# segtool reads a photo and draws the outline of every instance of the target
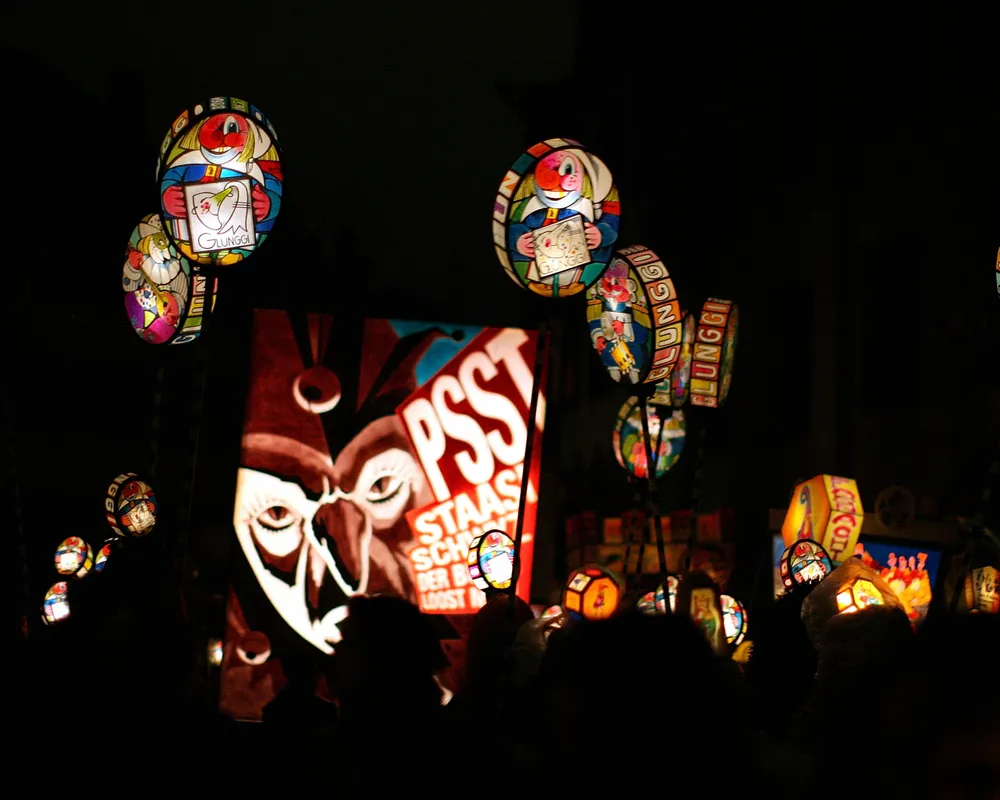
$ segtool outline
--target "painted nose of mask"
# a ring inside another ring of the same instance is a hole
[[[363,560],[368,558],[368,554],[363,552],[362,541],[365,535],[366,521],[364,515],[353,503],[343,500],[321,505],[317,511],[313,521],[313,527],[320,544],[327,547],[346,584],[354,591],[365,590],[359,585],[365,566]]]

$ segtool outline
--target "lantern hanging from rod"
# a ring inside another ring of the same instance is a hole
[[[60,575],[73,577],[79,579],[85,577],[90,571],[94,563],[92,549],[81,537],[72,536],[65,539],[58,547],[54,555],[55,569]]]
[[[109,487],[105,500],[106,518],[113,532],[118,536],[142,537],[148,535],[155,525],[158,511],[158,502],[152,488],[133,473],[124,473],[116,477]]]
[[[670,378],[674,366],[681,356],[682,332],[682,316],[673,280],[661,259],[649,248],[637,245],[618,250],[596,284],[587,291],[587,321],[592,344],[614,382],[636,385],[655,385]]]
[[[639,599],[636,607],[639,612],[648,615],[666,614],[666,601],[662,584],[660,584],[655,592],[648,592]],[[676,603],[678,580],[677,576],[669,575],[667,581],[669,604],[671,613],[676,612]]]
[[[520,156],[502,180],[495,199],[492,224],[493,240],[498,259],[508,275],[518,286],[547,297],[560,297],[578,294],[597,280],[609,262],[618,235],[620,204],[612,176],[605,164],[576,141],[568,139],[550,139],[533,146]]]
[[[732,646],[737,646],[741,644],[745,637],[748,624],[748,616],[743,604],[728,594],[721,594],[720,599],[726,643]]]
[[[607,619],[617,611],[621,600],[621,590],[619,582],[610,571],[593,564],[574,571],[570,576],[564,590],[562,606],[575,619],[595,620]]]
[[[68,596],[68,584],[63,581],[54,584],[47,592],[44,597],[42,609],[43,622],[47,625],[59,623],[70,617],[71,611]]]
[[[782,528],[782,536],[786,547],[798,540],[809,539],[820,544],[834,563],[840,563],[851,557],[861,531],[864,513],[858,488],[855,480],[831,475],[820,475],[800,484],[795,488]]]
[[[780,577],[786,589],[790,588],[797,583],[806,583],[810,581],[822,581],[832,570],[832,562],[825,550],[815,541],[808,539],[802,539],[794,542],[785,549],[780,559],[779,566]]]
[[[717,408],[725,403],[731,387],[734,361],[738,335],[738,307],[733,301],[709,297],[702,306],[697,322],[694,341],[690,387],[690,401],[692,405]]]
[[[162,218],[170,240],[183,256],[198,264],[220,266],[238,263],[253,254],[271,233],[282,203],[283,181],[277,139],[273,126],[255,106],[237,97],[214,97],[178,115],[162,142],[157,168]]]
[[[202,273],[200,266],[181,256],[167,238],[158,214],[144,216],[133,231],[127,244],[122,281],[126,312],[133,329],[144,341],[153,344],[182,344],[197,340],[205,317],[215,306],[217,279],[208,280]]]
[[[472,541],[467,558],[469,572],[475,586],[483,591],[496,590],[505,590],[510,587],[513,575],[514,559],[514,541],[503,532],[498,530],[490,530],[481,534]]]
[[[612,435],[612,445],[617,462],[631,474],[640,478],[648,478],[648,450],[643,433],[640,398],[632,396],[619,409]],[[658,407],[647,401],[647,407],[649,434],[654,444],[659,436],[660,445],[657,455],[657,477],[661,477],[677,463],[683,450],[686,436],[686,421],[682,409],[674,409],[668,417],[669,407]],[[661,434],[661,424],[665,426]]]

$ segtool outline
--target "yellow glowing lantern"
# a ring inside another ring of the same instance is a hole
[[[856,481],[852,479],[828,475],[821,475],[797,485],[782,527],[782,536],[786,547],[801,539],[810,539],[819,543],[834,563],[842,562],[851,557],[860,534],[864,513]]]
[[[54,557],[56,571],[61,575],[82,578],[88,574],[93,564],[93,554],[90,546],[80,537],[72,536],[64,540],[57,549]]]
[[[501,530],[489,530],[472,541],[467,559],[468,569],[474,585],[484,591],[509,589],[513,578],[514,558],[514,541]]]
[[[884,598],[880,590],[875,586],[873,582],[865,579],[858,579],[843,588],[837,593],[836,600],[839,613],[853,613],[870,606],[884,605]]]
[[[736,648],[732,656],[733,661],[743,665],[747,664],[750,660],[752,656],[753,646],[753,642],[745,638]]]
[[[724,404],[730,392],[738,333],[738,307],[733,301],[717,298],[708,298],[703,305],[698,317],[694,337],[689,390],[690,403],[697,406],[717,408]]]
[[[587,566],[572,573],[565,587],[563,597],[563,609],[576,619],[601,620],[612,616],[618,609],[621,598],[621,587],[613,574],[600,566]]]
[[[973,587],[974,607],[977,612],[1000,614],[1000,574],[995,567],[987,565],[970,571],[971,581]]]

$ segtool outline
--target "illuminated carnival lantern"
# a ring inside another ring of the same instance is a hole
[[[884,598],[882,594],[872,581],[860,578],[841,588],[837,595],[837,605],[839,613],[853,613],[870,606],[879,606],[884,605]]]
[[[520,156],[501,181],[494,203],[492,225],[493,241],[498,258],[505,271],[518,286],[547,297],[560,297],[578,294],[597,280],[609,262],[618,236],[620,209],[618,194],[611,173],[602,161],[590,153],[578,142],[567,139],[550,139],[533,146]]]
[[[737,646],[732,656],[732,660],[742,665],[749,663],[753,652],[753,643],[751,640],[745,639]]]
[[[118,536],[144,537],[150,533],[156,522],[158,503],[152,488],[133,473],[125,473],[116,477],[109,487],[105,499],[106,518],[113,532]]]
[[[539,618],[542,620],[547,620],[556,618],[564,614],[564,610],[560,605],[556,604],[548,607],[541,614]]]
[[[575,571],[571,574],[564,590],[562,606],[575,619],[595,620],[607,619],[617,611],[621,600],[621,589],[618,581],[611,572],[598,566],[587,566]]]
[[[97,552],[94,563],[93,571],[96,573],[102,572],[106,565],[112,549],[112,544],[109,542],[104,544],[102,548]]]
[[[250,256],[271,233],[282,203],[282,169],[275,130],[259,109],[246,101],[235,97],[211,97],[206,104],[197,104],[177,117],[161,144],[157,168],[161,213],[166,233],[181,255],[197,264],[219,266],[235,264]]]
[[[678,613],[687,613],[717,654],[725,653],[726,642],[720,592],[717,584],[704,572],[692,571],[685,574],[678,585],[677,604]]]
[[[94,563],[91,547],[81,537],[71,536],[64,540],[58,547],[54,555],[55,569],[61,575],[74,577],[78,579],[85,577],[89,572]]]
[[[205,317],[214,307],[218,279],[208,280],[201,272],[200,268],[179,254],[164,233],[159,215],[154,214],[145,216],[133,231],[127,244],[122,279],[126,312],[133,329],[144,341],[153,344],[182,344],[197,340]]]
[[[745,638],[748,622],[748,616],[743,604],[728,594],[721,594],[720,598],[724,630],[727,644],[734,646],[739,646]]]
[[[832,570],[832,563],[828,554],[817,542],[807,539],[795,541],[783,551],[779,564],[779,570],[782,582],[786,589],[791,587],[797,583],[805,583],[811,581],[822,581]]]
[[[782,528],[783,541],[787,547],[801,539],[813,540],[821,545],[834,563],[842,562],[851,557],[861,531],[864,513],[858,488],[854,479],[821,474],[796,486]]]
[[[969,607],[977,612],[995,614],[1000,613],[1000,573],[995,566],[984,565],[969,571],[967,580],[971,584],[972,596]]]
[[[694,315],[685,312],[683,316],[681,349],[679,358],[673,368],[670,379],[670,405],[676,409],[688,402],[693,361],[694,343],[696,332],[696,325]]]
[[[905,608],[893,590],[878,573],[859,559],[853,558],[836,568],[815,588],[807,595],[802,604],[801,617],[813,646],[818,648],[824,630],[829,620],[843,613],[854,613],[862,609],[877,605],[900,610],[905,616]]]
[[[218,638],[209,638],[207,648],[207,661],[210,666],[218,666],[222,664],[224,650],[222,640]]]
[[[612,445],[617,462],[631,474],[640,478],[648,477],[647,461],[649,449],[646,445],[642,427],[642,414],[640,398],[632,396],[619,409],[612,435]],[[686,421],[682,410],[676,408],[666,420],[665,426],[661,433],[661,414],[665,415],[669,409],[647,402],[647,422],[650,438],[655,442],[659,438],[656,477],[661,477],[677,463],[683,450],[686,436]]]
[[[496,591],[509,589],[512,583],[514,562],[514,541],[503,532],[495,529],[482,533],[471,542],[467,560],[470,575],[475,586],[484,591]]]
[[[664,263],[651,249],[641,246],[632,246],[617,251],[599,280],[588,289],[586,310],[588,327],[592,344],[612,379],[618,383],[653,386],[670,378],[673,367],[680,358],[683,336],[682,315],[674,284]]]
[[[59,623],[69,618],[71,613],[68,597],[68,584],[64,582],[56,582],[47,592],[44,597],[42,609],[43,622],[47,625]]]
[[[694,339],[690,385],[690,401],[692,405],[717,408],[722,406],[727,398],[731,386],[738,331],[738,307],[733,301],[716,298],[710,298],[705,301],[698,316]]]
[[[636,607],[639,612],[648,615],[666,614],[666,608],[663,587],[661,583],[654,592],[647,592],[637,602]],[[669,603],[671,614],[676,611],[677,588],[679,582],[677,576],[669,575],[667,580]]]

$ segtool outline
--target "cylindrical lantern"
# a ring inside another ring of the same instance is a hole
[[[614,614],[619,607],[621,596],[621,588],[616,578],[608,571],[600,567],[591,565],[577,570],[571,574],[564,590],[562,607],[576,619],[597,620],[606,619]]]
[[[704,572],[692,571],[685,574],[678,587],[677,605],[678,613],[688,614],[704,635],[717,654],[725,653],[726,640],[719,588]]]
[[[104,544],[102,548],[96,553],[93,570],[95,572],[102,572],[105,567],[112,550],[112,546],[110,542]]]
[[[702,306],[697,322],[694,341],[690,387],[690,404],[706,407],[721,407],[727,398],[731,385],[738,330],[738,307],[732,301],[710,297]]]
[[[786,588],[790,588],[797,583],[805,583],[811,581],[822,581],[832,570],[831,559],[822,546],[812,540],[804,539],[795,541],[784,550],[779,563],[779,570],[782,582]]]
[[[48,625],[57,623],[69,618],[71,612],[68,597],[68,584],[64,582],[57,582],[46,593],[43,601],[42,612],[43,621]]]
[[[154,344],[193,342],[201,332],[204,317],[214,308],[217,280],[208,281],[198,266],[179,255],[163,231],[159,215],[153,214],[143,218],[133,232],[127,244],[122,281],[126,311],[133,329],[144,341]]]
[[[503,532],[498,530],[490,530],[476,537],[471,543],[467,559],[469,572],[474,584],[483,591],[509,589],[512,580],[514,561],[514,541]]]
[[[156,497],[150,486],[138,478],[135,473],[125,473],[116,477],[109,487],[105,501],[106,518],[113,532],[118,536],[130,535],[136,537],[142,537],[148,534],[155,525],[158,508]]]
[[[734,646],[740,645],[745,638],[748,622],[748,617],[744,606],[732,596],[723,593],[720,597],[724,630],[727,644]]]
[[[680,357],[682,340],[682,316],[674,284],[665,265],[653,251],[643,246],[634,246],[618,250],[596,284],[587,291],[587,320],[592,344],[613,380],[619,383],[653,385],[670,378],[673,367]]]
[[[682,339],[680,356],[673,369],[670,380],[671,398],[671,404],[675,409],[683,406],[687,401],[689,396],[693,359],[694,341],[696,333],[696,325],[694,315],[684,312],[682,326]]]
[[[61,575],[82,578],[88,574],[94,563],[91,547],[81,537],[71,536],[64,540],[57,548],[54,559],[56,571]]]
[[[671,575],[667,576],[667,595],[668,599],[664,597],[664,588],[661,583],[654,592],[648,592],[637,601],[636,607],[639,612],[648,615],[666,614],[666,602],[669,601],[671,613],[676,612],[676,603],[678,580],[676,576]]]
[[[167,234],[182,255],[194,262],[205,265],[228,265],[236,263],[251,255],[263,242],[272,230],[282,202],[282,171],[274,128],[259,110],[244,100],[233,97],[212,97],[206,104],[198,104],[178,116],[162,142],[157,172],[162,216]]]
[[[608,264],[618,235],[620,208],[618,193],[609,170],[601,160],[586,151],[580,143],[569,139],[550,139],[535,145],[522,154],[503,178],[495,199],[492,224],[494,246],[499,260],[507,274],[517,285],[544,296],[559,297],[577,294],[595,282]]]
[[[782,528],[783,541],[787,547],[802,538],[817,541],[825,550],[833,562],[840,563],[851,557],[861,531],[864,514],[857,483],[852,479],[828,475],[820,475],[798,485],[794,492]]]
[[[619,409],[612,435],[612,444],[616,459],[621,466],[637,477],[648,478],[648,449],[643,434],[640,398],[632,396]],[[649,434],[654,443],[659,435],[660,444],[657,456],[657,477],[661,477],[676,464],[683,450],[686,436],[686,423],[683,411],[676,409],[667,417],[664,431],[660,434],[661,415],[669,410],[649,403],[647,407]]]

